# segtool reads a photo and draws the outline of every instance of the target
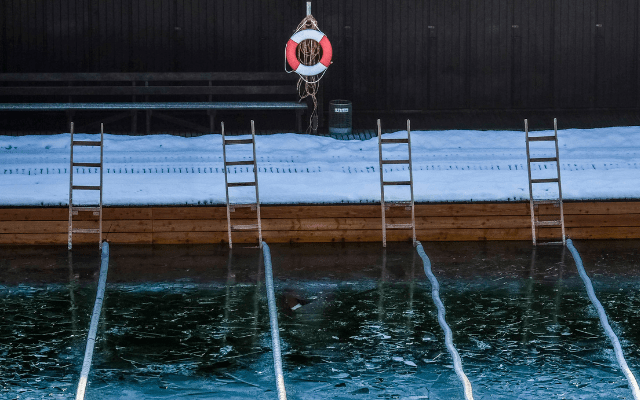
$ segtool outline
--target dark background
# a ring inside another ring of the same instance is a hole
[[[637,124],[637,112],[640,106],[638,33],[640,29],[640,9],[638,0],[313,0],[312,12],[334,47],[333,63],[321,83],[325,113],[330,99],[353,100],[355,128],[375,128],[375,118],[387,116],[392,122],[411,115],[422,123],[421,128],[468,127],[477,129],[522,127],[522,116],[547,120],[556,115],[575,126]],[[184,71],[282,71],[284,67],[284,46],[305,13],[306,1],[296,0],[0,0],[0,72],[98,72],[121,71],[141,72]]]

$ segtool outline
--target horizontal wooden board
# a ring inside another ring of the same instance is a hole
[[[68,221],[0,221],[0,233],[4,234],[15,233],[68,233]],[[102,228],[104,233],[111,232],[117,233],[128,232],[152,232],[152,220],[103,220],[103,224]],[[98,228],[98,221],[74,221],[73,227],[82,229],[91,228]]]
[[[352,218],[356,217],[367,218],[381,218],[381,205],[367,204],[365,205],[289,205],[283,206],[261,205],[261,217],[265,219],[289,218],[293,216],[300,218]],[[450,204],[416,204],[415,213],[416,217],[449,216],[487,216],[510,215],[529,215],[529,203],[501,203],[459,204],[452,203]],[[197,220],[204,219],[226,218],[226,207],[213,206],[211,207],[158,207],[152,209],[154,219],[193,219]],[[232,218],[244,218],[255,217],[255,212],[248,208],[239,208],[232,214]],[[385,214],[389,216],[409,216],[410,212],[403,207],[390,207]]]
[[[44,207],[40,208],[0,208],[0,221],[53,221],[68,220],[69,215],[69,211],[68,207]],[[140,207],[103,207],[103,220],[152,219],[152,209]],[[86,219],[90,220],[95,219],[91,212],[80,212],[78,216],[74,216],[74,220],[79,220]]]
[[[103,235],[106,240],[115,243],[214,243],[227,241],[226,206],[172,207],[109,207],[104,209]],[[380,204],[360,205],[268,205],[261,207],[263,237],[267,241],[277,243],[297,242],[382,241]],[[509,203],[466,203],[416,204],[416,230],[418,239],[426,241],[511,240],[532,240],[528,202]],[[574,239],[597,239],[640,238],[640,202],[573,202],[564,204],[566,233]],[[67,242],[68,207],[40,207],[36,208],[0,208],[0,244],[63,244]],[[233,224],[254,224],[256,213],[246,208],[240,208],[231,215]],[[402,208],[391,208],[386,214],[388,223],[400,224],[409,222],[410,212]],[[89,212],[74,217],[74,227],[91,228],[96,226],[95,219]],[[257,232],[233,232],[233,242],[248,243],[257,242]],[[388,241],[410,240],[411,230],[387,230]],[[541,220],[556,218],[560,209],[543,204],[540,208]],[[539,228],[539,239],[558,237],[559,228]],[[97,235],[74,234],[74,243],[90,243],[97,240]]]

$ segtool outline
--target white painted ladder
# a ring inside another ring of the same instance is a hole
[[[262,247],[262,235],[260,211],[257,160],[256,162],[255,132],[254,121],[251,119],[251,129],[252,139],[225,139],[224,121],[221,123],[221,127],[223,146],[223,156],[225,176],[225,185],[226,195],[227,213],[228,233],[229,247],[232,248],[232,231],[258,231],[258,236],[259,246]],[[253,159],[242,161],[228,161],[226,154],[226,146],[231,145],[239,145],[241,144],[251,144],[253,151]],[[229,195],[229,187],[246,187],[249,186],[255,186],[255,203],[231,203]],[[235,166],[242,166],[244,165],[252,165],[254,173],[254,181],[244,182],[228,182],[228,167]],[[257,213],[257,224],[241,224],[231,225],[231,212],[242,207],[249,207]]]
[[[414,247],[416,246],[415,219],[412,167],[410,129],[410,121],[407,120],[407,139],[383,139],[382,137],[380,120],[378,118],[377,122],[378,134],[379,156],[380,181],[381,197],[382,227],[383,247],[386,247],[386,229],[412,229],[412,239]],[[409,171],[409,181],[384,181],[384,165],[396,165],[398,164],[407,164]],[[405,210],[411,210],[411,222],[402,224],[391,224],[386,222],[385,211],[391,207],[405,207]],[[385,202],[385,186],[410,186],[410,201]],[[382,144],[407,144],[408,154],[407,159],[383,159]]]
[[[69,207],[68,238],[68,249],[72,250],[73,233],[88,234],[98,234],[99,248],[102,249],[102,210],[103,188],[103,159],[104,127],[101,123],[100,137],[100,141],[84,141],[74,140],[74,123],[71,121],[70,128],[71,137],[70,146],[70,162]],[[74,185],[73,176],[74,167],[78,167],[99,168],[100,181],[98,186],[78,185]],[[100,162],[74,162],[74,146],[83,146],[100,147]],[[73,206],[73,194],[74,190],[91,191],[99,191],[99,204],[91,206]],[[92,212],[94,216],[98,216],[98,228],[73,228],[73,216],[79,214],[79,212]]]
[[[554,136],[529,136],[528,120],[524,119],[528,171],[532,236],[533,245],[545,245],[550,244],[565,245],[565,232],[561,183],[558,140],[557,127],[557,119],[554,118]],[[536,179],[532,179],[531,163],[546,163],[555,161],[557,169],[557,176],[554,178]],[[531,157],[530,148],[530,142],[540,142],[543,141],[553,141],[555,144],[555,157]],[[557,183],[558,189],[558,198],[550,199],[534,199],[533,194],[533,184],[543,184],[545,183]],[[536,228],[540,226],[549,227],[558,227],[561,231],[561,240],[549,241],[541,242],[537,240]],[[541,204],[551,204],[559,208],[559,218],[552,220],[540,220],[536,212]]]

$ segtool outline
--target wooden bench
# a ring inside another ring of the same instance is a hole
[[[108,123],[131,117],[131,132],[136,134],[138,111],[144,111],[146,115],[146,133],[150,134],[151,116],[204,133],[215,132],[216,111],[224,110],[243,111],[290,110],[296,113],[296,132],[302,132],[302,115],[308,108],[307,102],[297,102],[296,74],[261,72],[209,72],[205,73],[0,73],[0,111],[65,111],[69,123],[73,118],[76,111],[84,110],[121,111],[100,122]],[[208,126],[163,113],[171,110],[204,110],[208,115]]]

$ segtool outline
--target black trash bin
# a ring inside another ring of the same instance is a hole
[[[352,133],[352,105],[351,101],[345,100],[331,100],[329,104],[329,133],[335,135],[347,135]]]

